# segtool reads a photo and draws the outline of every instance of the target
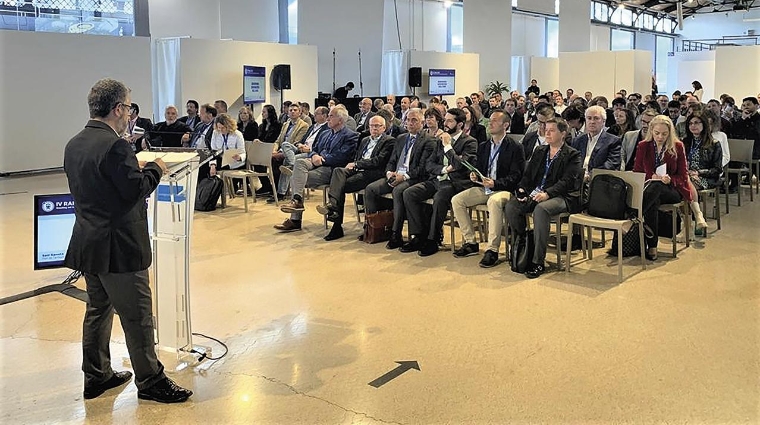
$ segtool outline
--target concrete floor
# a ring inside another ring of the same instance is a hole
[[[191,264],[193,330],[220,338],[230,347],[228,357],[171,375],[196,393],[187,404],[167,405],[138,401],[134,384],[86,402],[82,398],[80,331],[85,304],[61,294],[50,294],[0,306],[0,421],[4,423],[192,423],[333,424],[378,423],[424,424],[456,423],[760,423],[760,310],[758,291],[760,280],[760,201],[732,207],[720,231],[680,252],[677,259],[668,258],[669,245],[660,243],[661,258],[642,273],[637,259],[626,260],[624,284],[617,284],[616,265],[599,250],[594,260],[576,264],[570,273],[549,273],[534,281],[512,273],[505,264],[488,270],[477,267],[480,257],[456,259],[444,251],[426,259],[355,241],[360,226],[350,220],[343,240],[326,243],[320,217],[314,209],[321,195],[308,200],[304,231],[280,235],[271,227],[286,217],[273,206],[259,201],[246,215],[239,197],[224,211],[196,214]],[[68,270],[32,271],[32,194],[67,192],[63,174],[0,180],[2,226],[0,298],[62,281]],[[367,383],[394,369],[403,360],[418,360],[421,371],[411,370],[377,389]],[[121,328],[115,323],[111,348],[115,366],[122,370],[126,349]]]

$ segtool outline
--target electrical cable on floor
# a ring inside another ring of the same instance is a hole
[[[82,276],[82,272],[78,271],[74,271],[68,275],[61,284],[72,285]]]
[[[222,346],[225,350],[223,354],[217,357],[211,357],[206,355],[206,353],[203,353],[192,348],[189,352],[200,355],[199,362],[203,361],[204,359],[208,359],[213,361],[221,359],[227,355],[229,351],[227,345],[218,339],[205,335],[201,333],[197,333],[193,332],[192,335],[208,339],[216,342]]]

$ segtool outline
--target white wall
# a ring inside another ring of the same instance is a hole
[[[558,52],[581,52],[590,50],[590,38],[591,24],[589,15],[590,7],[590,0],[563,0],[560,4],[558,28]]]
[[[697,52],[675,52],[674,56],[668,57],[668,87],[669,91],[679,90],[683,92],[693,90],[691,83],[695,80],[700,81],[704,89],[704,98],[709,99],[714,97],[715,87],[715,66],[716,51],[699,51]],[[736,66],[737,62],[732,65]]]
[[[194,38],[221,39],[220,12],[220,0],[149,0],[149,10],[150,32],[152,38],[176,37],[189,36]]]
[[[532,57],[530,62],[531,64],[530,74],[532,79],[536,79],[539,87],[543,93],[560,88],[560,82],[559,59],[555,58],[537,57]],[[525,91],[524,87],[521,91]]]
[[[358,52],[362,50],[362,70],[365,96],[379,95],[380,89],[380,80],[384,3],[373,0],[315,0],[298,2],[298,33],[299,43],[317,46],[319,54],[317,71],[318,79],[318,90],[325,92],[332,92],[333,84],[333,49],[336,49],[336,87],[340,87],[349,81],[354,81],[356,88],[350,95],[359,94],[359,81]],[[314,67],[310,71],[309,78],[314,78]]]
[[[180,47],[181,62],[181,94],[183,99],[196,99],[200,102],[212,102],[216,99],[224,99],[229,104],[229,111],[234,117],[242,104],[242,68],[244,64],[266,67],[268,83],[266,103],[273,104],[279,113],[280,95],[271,85],[271,71],[275,64],[291,64],[291,74],[292,90],[285,91],[285,100],[308,101],[312,106],[317,93],[317,86],[314,71],[317,67],[317,52],[315,47],[308,46],[250,42],[190,39],[182,39]],[[261,111],[262,104],[256,104],[254,114],[258,117]],[[215,66],[206,66],[211,62]]]
[[[512,56],[545,56],[546,36],[544,18],[522,14],[512,13],[512,19],[511,40]]]
[[[274,0],[220,0],[221,38],[244,41],[279,42],[279,21],[278,2]]]
[[[142,37],[120,37],[13,31],[0,31],[0,50],[4,58],[13,58],[13,60],[4,60],[0,69],[0,173],[60,167],[63,163],[63,150],[69,139],[83,129],[89,117],[86,96],[93,84],[101,78],[109,77],[122,81],[132,89],[131,100],[140,105],[142,117],[152,116],[151,66],[150,39]]]
[[[591,36],[590,51],[610,51],[610,37],[611,39],[610,27],[605,26],[601,25],[591,25]]]
[[[681,35],[683,39],[709,39],[720,38],[724,36],[731,36],[746,35],[748,30],[754,29],[756,34],[760,34],[760,21],[744,22],[743,19],[755,19],[760,18],[760,9],[754,9],[749,12],[729,12],[727,17],[726,12],[722,13],[701,14],[692,18],[687,18],[684,22],[684,30],[680,31],[676,30],[676,33]]]
[[[509,84],[511,72],[511,43],[505,43],[501,37],[494,37],[494,28],[498,28],[503,33],[511,34],[511,24],[512,12],[510,4],[501,0],[480,0],[476,2],[465,2],[464,7],[463,27],[464,39],[464,51],[470,53],[480,53],[480,81],[484,85],[494,81],[498,81]]]
[[[607,51],[599,51],[597,52],[568,52],[559,54],[559,87],[572,88],[579,94],[589,90],[596,96],[602,95],[611,100],[610,96],[617,90],[615,83],[615,52]]]
[[[715,89],[712,97],[716,97],[723,93],[727,93],[734,97],[737,102],[744,97],[757,95],[760,91],[760,75],[758,71],[760,67],[760,46],[741,46],[739,47],[718,47],[715,52]],[[710,99],[705,95],[706,100]]]
[[[639,93],[643,95],[651,93],[652,57],[652,52],[644,50],[632,50],[628,51],[615,51],[615,84],[616,90],[625,89],[629,93]]]
[[[417,95],[424,99],[428,98],[429,87],[428,72],[429,68],[440,69],[456,69],[456,95],[452,96],[443,96],[451,106],[457,97],[462,96],[466,96],[481,89],[479,77],[479,56],[476,54],[468,54],[413,51],[410,54],[410,67],[418,66],[423,68],[423,86],[417,90]]]
[[[635,46],[636,50],[649,51],[652,55],[651,59],[652,59],[651,67],[654,69],[655,63],[656,39],[656,35],[652,33],[640,32],[635,32]]]

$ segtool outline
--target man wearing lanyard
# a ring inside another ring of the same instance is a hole
[[[405,191],[403,195],[405,209],[408,215],[410,240],[400,248],[400,252],[417,252],[421,256],[428,256],[436,253],[442,236],[443,223],[450,208],[452,196],[472,186],[473,182],[469,179],[469,170],[463,165],[463,161],[471,162],[475,160],[477,152],[477,139],[463,133],[466,115],[463,109],[453,108],[446,113],[444,123],[444,132],[436,142],[435,149],[429,158],[426,167],[430,178],[414,185]],[[432,215],[426,205],[426,200],[433,198]]]
[[[309,125],[301,119],[301,110],[298,103],[291,103],[288,109],[288,114],[289,120],[284,123],[279,136],[273,145],[273,166],[279,170],[277,194],[285,194],[290,184],[290,180],[294,163],[289,161],[295,158],[286,154],[284,150],[293,149],[297,142],[302,140],[308,131]]]
[[[395,139],[385,133],[385,129],[388,123],[384,118],[378,115],[374,115],[369,119],[368,126],[371,135],[364,138],[359,145],[353,162],[348,163],[345,167],[337,167],[333,169],[330,182],[329,201],[327,205],[316,206],[318,212],[327,216],[327,220],[334,223],[330,233],[323,238],[327,241],[338,239],[344,236],[342,227],[345,198],[346,193],[358,192],[363,189],[370,183],[382,178],[387,164],[394,147]]]
[[[424,167],[434,147],[434,140],[421,132],[423,124],[423,116],[420,108],[410,108],[407,113],[407,133],[402,134],[396,139],[394,149],[386,167],[385,177],[379,179],[367,186],[364,199],[366,214],[379,212],[385,194],[392,193],[394,218],[393,225],[393,233],[386,247],[388,249],[398,249],[404,244],[401,233],[406,215],[406,211],[404,206],[403,193],[411,186],[429,177]]]
[[[563,142],[569,126],[560,118],[553,118],[546,121],[545,128],[547,144],[536,148],[521,179],[514,197],[506,204],[505,213],[516,239],[513,243],[518,244],[520,238],[526,238],[527,214],[533,213],[535,247],[530,266],[525,274],[529,278],[538,278],[545,270],[544,262],[546,253],[551,217],[561,213],[578,211],[580,207],[579,196],[580,183],[583,177],[581,153]]]
[[[456,257],[461,258],[478,254],[479,246],[476,242],[469,208],[486,203],[489,215],[488,238],[488,247],[479,265],[486,268],[495,266],[498,262],[498,255],[503,228],[505,206],[521,178],[525,167],[525,157],[522,145],[506,136],[511,121],[509,115],[500,109],[494,109],[491,114],[489,125],[491,140],[479,144],[476,167],[481,176],[474,172],[470,172],[470,179],[478,185],[465,190],[452,197],[452,207],[455,218],[459,224],[465,243],[452,254]]]

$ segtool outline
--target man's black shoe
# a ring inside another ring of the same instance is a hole
[[[453,252],[453,256],[458,258],[462,258],[470,256],[477,255],[479,251],[479,245],[476,243],[464,243],[461,247]]]
[[[319,213],[326,216],[326,220],[332,222],[336,222],[340,217],[337,210],[334,205],[329,203],[325,205],[318,205],[316,208]]]
[[[138,391],[138,399],[151,400],[162,403],[177,403],[186,401],[194,393],[191,391],[183,388],[179,386],[166,376],[165,378],[152,386],[146,389]]]
[[[498,253],[491,250],[487,250],[484,255],[482,259],[479,263],[479,266],[483,268],[490,268],[495,266],[498,262]]]
[[[398,234],[394,233],[386,245],[386,249],[392,250],[393,249],[397,249],[401,247],[404,243],[402,238],[400,234]]]
[[[536,265],[533,265],[527,270],[525,274],[527,278],[533,279],[537,278],[542,274],[544,273],[545,269],[544,265],[538,264],[534,264]]]
[[[113,376],[108,380],[98,385],[85,386],[83,394],[84,399],[92,399],[101,395],[107,390],[118,387],[130,381],[133,375],[130,371],[123,371],[121,372],[114,372]]]
[[[439,251],[438,243],[435,241],[427,239],[421,246],[418,251],[418,255],[422,257],[426,257],[434,254]]]
[[[332,241],[344,237],[344,233],[341,225],[334,225],[331,229],[331,230],[324,238],[325,241]]]
[[[405,253],[409,253],[418,251],[421,249],[424,242],[423,238],[416,236],[412,236],[409,241],[405,243],[399,248],[400,252]]]

